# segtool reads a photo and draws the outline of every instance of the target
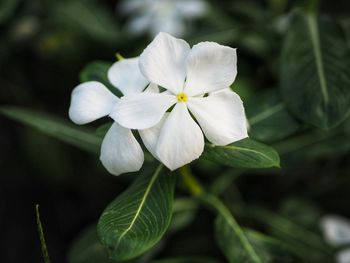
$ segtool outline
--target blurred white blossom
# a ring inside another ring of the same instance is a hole
[[[183,36],[188,30],[187,23],[196,18],[204,16],[208,8],[207,3],[203,0],[124,0],[120,6],[120,11],[124,14],[130,15],[130,19],[127,25],[130,32],[136,34],[147,32],[150,32],[154,36],[160,32],[166,32],[178,36]]]
[[[325,240],[331,245],[337,247],[341,247],[348,246],[348,248],[340,250],[336,255],[336,259],[337,263],[350,263],[350,222],[348,219],[335,215],[327,215],[322,218],[320,224],[321,229],[323,233]]]
[[[234,81],[237,73],[236,62],[237,62],[236,49],[220,45],[214,42],[202,42],[190,48],[189,44],[166,33],[159,33],[149,46],[144,50],[140,57],[140,70],[150,82],[166,89],[163,93],[141,93],[124,96],[110,115],[116,121],[126,128],[139,129],[146,146],[150,152],[170,169],[174,170],[196,159],[202,154],[204,147],[204,134],[210,142],[216,145],[226,145],[247,137],[247,123],[243,104],[239,96],[228,88]],[[169,113],[165,112],[174,105]]]

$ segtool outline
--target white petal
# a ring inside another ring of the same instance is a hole
[[[85,124],[107,115],[111,112],[115,104],[119,99],[111,92],[101,83],[94,81],[89,81],[91,82],[86,82],[79,85],[73,90],[71,98],[71,102],[69,110],[69,116],[72,121],[77,124]]]
[[[114,123],[108,131],[102,143],[100,159],[105,167],[111,174],[118,175],[124,173],[138,171],[141,167],[144,161],[144,157],[142,149],[138,142],[133,135],[130,129],[122,127],[116,123]]]
[[[113,119],[121,125],[128,128],[135,129],[146,129],[151,127],[155,125],[160,121],[167,109],[169,109],[172,105],[176,103],[177,99],[174,95],[168,95],[155,93],[145,92],[139,94],[135,94],[128,96],[123,97],[120,101],[115,107],[110,115]]]
[[[156,159],[160,160],[157,155],[156,152],[156,148],[157,144],[161,131],[162,128],[169,114],[170,113],[165,113],[163,117],[159,122],[159,123],[152,127],[147,129],[141,130],[139,130],[140,135],[144,144],[148,150]]]
[[[197,123],[193,120],[188,111],[185,103],[177,103],[164,124],[158,141],[156,153],[159,158],[170,170],[174,170],[198,158],[202,154],[204,147],[204,139],[203,134]]]
[[[109,81],[125,95],[142,92],[145,88],[149,81],[146,80],[140,71],[139,66],[139,58],[123,59],[114,63],[110,68],[108,72],[108,77]]]
[[[343,218],[339,216],[334,215],[330,215],[322,218],[321,223],[321,228],[323,231],[324,236],[327,242],[328,242],[332,245],[336,246],[341,245],[350,245],[350,221]]]
[[[184,92],[194,96],[218,90],[229,87],[235,79],[237,72],[236,62],[237,63],[236,49],[220,45],[214,42],[201,42],[193,47],[187,59],[187,77]]]
[[[157,93],[159,93],[159,89],[158,85],[154,84],[155,83],[150,83],[147,87],[144,92]]]
[[[336,254],[336,262],[339,263],[350,263],[350,248],[342,250]]]
[[[171,91],[176,94],[182,91],[186,73],[186,59],[190,49],[188,43],[183,40],[175,38],[166,33],[159,33],[143,52],[140,57],[140,67],[141,71],[149,81],[157,84]]]
[[[199,123],[205,135],[209,141],[216,145],[225,145],[242,139],[248,137],[247,130],[247,122],[242,101],[238,95],[230,90],[223,90],[225,91],[216,92],[211,94],[207,97],[190,97],[187,103],[189,109]]]

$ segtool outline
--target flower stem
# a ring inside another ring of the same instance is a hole
[[[42,224],[40,218],[39,209],[39,205],[37,204],[35,208],[36,208],[36,216],[38,232],[40,240],[42,253],[43,254],[44,262],[46,263],[50,263],[50,260],[48,251],[47,246],[45,240]]]
[[[188,165],[186,165],[180,168],[180,172],[182,176],[184,184],[192,195],[197,196],[198,196],[204,193],[204,188],[201,184],[193,175]]]
[[[233,230],[237,236],[241,243],[243,247],[247,252],[251,258],[253,262],[258,263],[262,263],[260,259],[256,253],[254,249],[248,240],[243,231],[230,211],[222,201],[215,195],[211,193],[206,192],[201,184],[195,177],[188,166],[185,166],[179,169],[182,176],[184,184],[192,195],[196,197],[205,205],[209,207],[215,211],[219,216],[223,217]]]

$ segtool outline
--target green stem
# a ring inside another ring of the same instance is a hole
[[[204,188],[191,172],[189,166],[185,166],[179,169],[182,176],[184,184],[192,195],[196,197],[204,204],[210,207],[218,213],[218,215],[222,216],[231,227],[236,234],[244,248],[250,256],[254,263],[263,263],[258,256],[249,242],[243,231],[229,210],[221,200],[214,195],[205,191]]]
[[[50,260],[48,251],[47,246],[45,240],[43,229],[40,218],[39,210],[39,206],[37,203],[36,208],[36,216],[38,232],[40,240],[42,253],[43,254],[44,262],[46,263],[50,263]]]

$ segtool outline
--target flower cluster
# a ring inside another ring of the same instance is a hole
[[[131,19],[127,25],[129,31],[135,34],[143,33],[149,31],[154,37],[158,32],[163,31],[178,36],[182,36],[188,30],[188,26],[187,22],[195,18],[198,18],[204,16],[208,9],[208,4],[202,0],[124,0],[120,6],[120,11],[124,14],[131,15]]]
[[[239,96],[230,89],[230,85],[234,82],[237,72],[236,64],[237,58],[235,49],[212,42],[202,42],[190,48],[189,44],[166,33],[159,33],[138,58],[124,59],[115,63],[108,72],[109,81],[125,95],[119,99],[102,84],[98,82],[85,82],[73,90],[69,116],[76,124],[84,124],[108,115],[115,121],[103,140],[100,159],[109,172],[116,175],[139,170],[142,165],[144,158],[142,149],[130,129],[138,130],[144,144],[151,154],[170,169],[174,170],[198,158],[203,153],[205,141],[204,136],[214,145],[226,145],[247,137],[246,119],[243,104]]]

